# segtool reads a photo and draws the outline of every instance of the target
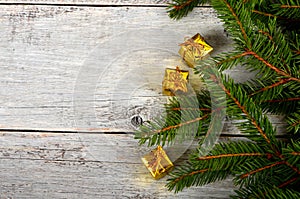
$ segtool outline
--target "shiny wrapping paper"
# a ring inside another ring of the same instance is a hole
[[[176,69],[166,68],[165,73],[164,79],[162,84],[163,88],[163,94],[169,96],[174,96],[175,94],[179,92],[183,92],[184,93],[188,91],[187,85],[188,81],[189,72],[185,70],[180,70],[179,67],[176,67]]]
[[[142,159],[143,162],[150,172],[152,176],[156,179],[158,179],[164,176],[170,171],[173,169],[173,164],[169,158],[166,153],[162,148],[163,147],[159,146],[157,148],[153,150],[149,153],[145,155]]]
[[[191,38],[185,41],[184,43],[180,44],[181,48],[180,47],[179,53],[184,60],[185,60],[188,65],[189,66],[193,68],[198,60],[201,60],[206,59],[213,50],[213,47],[209,45],[199,33],[198,33]]]

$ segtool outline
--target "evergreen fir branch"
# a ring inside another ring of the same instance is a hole
[[[290,34],[287,34],[288,36],[289,41],[290,45],[291,50],[292,48],[293,58],[296,62],[300,60],[300,37],[299,33],[298,33],[295,31],[291,31]]]
[[[216,144],[212,150],[207,154],[209,155],[201,156],[201,147],[198,152],[193,154],[190,159],[190,163],[191,162],[195,169],[205,168],[209,168],[213,170],[219,170],[217,169],[228,170],[234,170],[234,167],[247,161],[251,161],[256,158],[271,158],[273,154],[265,153],[263,149],[254,143],[240,141],[238,142],[220,143]]]
[[[241,53],[243,55],[251,55],[259,61],[265,66],[272,70],[278,74],[285,77],[292,78],[296,81],[300,82],[300,78],[296,77],[289,73],[287,66],[291,58],[291,51],[288,47],[288,44],[285,40],[284,35],[279,31],[281,30],[274,29],[277,20],[269,20],[268,28],[262,23],[253,24],[253,27],[257,26],[258,30],[262,32],[268,33],[269,37],[265,38],[261,37],[257,39],[253,30],[248,30],[244,23],[248,23],[251,27],[251,21],[250,16],[241,11],[237,11],[238,8],[246,6],[240,1],[238,2],[224,1],[220,6],[220,1],[212,1],[213,6],[217,9],[219,13],[225,13],[219,17],[222,18],[225,23],[226,28],[230,29],[236,42],[240,46],[244,46]],[[258,64],[257,69],[266,77],[270,76],[270,72],[266,71],[266,67],[262,67]],[[285,62],[282,63],[278,62],[278,56],[274,56],[274,48],[276,48],[277,52],[276,54]],[[279,63],[280,68],[271,63]],[[280,46],[280,48],[276,47],[274,43],[278,43]],[[250,65],[255,66],[256,62]],[[270,41],[270,37],[272,37],[271,44]],[[223,8],[227,6],[227,10]],[[228,17],[228,15],[232,15],[232,17]],[[258,38],[260,36],[256,34]]]
[[[139,130],[135,135],[135,139],[139,139],[139,143],[140,145],[144,144],[148,141],[148,146],[160,145],[164,146],[168,141],[170,144],[175,137],[176,135],[176,130],[177,130],[181,127],[188,126],[193,123],[200,122],[200,121],[208,119],[209,115],[210,114],[206,114],[203,116],[194,118],[185,122],[177,122],[181,120],[178,117],[174,122],[173,120],[174,125],[170,125],[170,120],[168,123],[167,127],[163,127],[164,124],[159,121],[160,120],[154,121],[153,121],[148,125],[142,126]]]
[[[188,125],[192,123],[199,122],[200,120],[204,120],[204,119],[208,118],[209,114],[205,114],[204,116],[195,118],[192,120],[191,120],[184,122],[171,126],[164,127],[164,128],[153,131],[151,133],[157,134],[162,133],[168,131],[172,129],[179,129],[177,128],[181,127],[185,125]]]
[[[288,82],[293,80],[290,78],[280,78],[279,81],[277,81],[271,84],[259,89],[260,90],[257,90],[249,94],[250,97],[259,93],[266,91],[275,87],[277,87],[284,84],[288,83]]]
[[[298,120],[294,122],[290,125],[294,127],[300,124],[300,120]],[[299,117],[298,116],[298,118],[299,118]],[[297,131],[297,130],[296,129],[296,131]]]
[[[272,155],[268,153],[264,153],[262,148],[257,145],[258,144],[242,141],[237,142],[223,143],[217,144],[211,151],[209,155],[200,158],[198,152],[191,156],[191,162],[188,166],[182,167],[176,170],[176,172],[172,172],[172,177],[167,185],[170,191],[171,190],[175,189],[175,192],[182,190],[183,188],[195,185],[200,185],[209,183],[217,180],[221,180],[225,177],[234,173],[234,170],[246,162],[250,162],[257,161],[257,158],[262,159],[260,160],[272,158]]]
[[[263,115],[262,112],[259,107],[255,105],[251,98],[249,99],[248,97],[242,89],[234,84],[232,80],[229,79],[227,82],[222,82],[224,83],[219,85],[224,91],[232,102],[233,103],[234,103],[241,113],[245,114],[244,120],[245,119],[246,119],[253,125],[256,130],[254,131],[250,131],[250,129],[246,129],[246,132],[244,131],[245,129],[243,125],[245,123],[241,122],[240,122],[238,127],[241,127],[240,131],[247,133],[258,132],[261,136],[267,143],[272,145],[270,140],[274,140],[274,132],[272,128],[272,126],[268,119],[265,117],[260,117]],[[231,113],[232,117],[236,117],[238,116],[233,105],[231,108],[229,105],[227,109],[233,108],[234,113]],[[260,137],[255,140],[256,141],[260,140]],[[253,113],[254,109],[256,114]],[[267,130],[262,130],[265,129]]]
[[[244,93],[241,89],[241,87],[236,87],[236,86],[230,79],[226,81],[228,82],[222,82],[224,83],[219,85],[225,92],[228,96],[237,106],[257,130],[265,141],[269,144],[275,155],[280,158],[283,159],[284,157],[275,145],[274,132],[271,124],[267,118],[261,116],[263,115],[259,108],[255,106],[251,99],[250,100],[246,97],[245,96],[241,97]],[[286,161],[283,161],[286,165],[293,169],[293,170],[299,174],[300,174],[300,170],[292,165]],[[241,131],[243,132],[244,128],[245,128],[243,124],[245,122],[239,122],[239,123],[238,127],[242,127]],[[246,133],[251,133],[249,125],[247,125],[248,127],[246,132],[244,131]],[[254,141],[262,141],[258,138],[255,138]],[[253,114],[254,110],[256,111],[254,112],[260,112],[257,114]],[[229,105],[227,109],[231,109]],[[233,115],[236,116],[236,113]],[[253,107],[250,106],[253,105]],[[247,111],[250,110],[252,111]]]
[[[300,141],[296,141],[298,142],[292,142],[287,146],[288,147],[283,149],[283,154],[287,160],[288,163],[292,165],[296,165],[297,168],[298,166],[298,170],[300,170]],[[298,173],[300,174],[299,172]]]
[[[296,9],[300,9],[300,5],[280,5],[281,8],[285,8]]]
[[[293,134],[299,134],[300,132],[300,109],[298,108],[297,110],[289,115],[288,115],[286,120],[289,125],[287,128],[287,131]]]
[[[257,10],[252,10],[252,12],[258,14],[262,15],[266,17],[274,17],[272,18],[279,17],[274,15],[275,14],[267,13]]]
[[[295,190],[291,189],[281,189],[277,187],[268,185],[261,183],[262,184],[260,184],[256,186],[250,186],[235,191],[236,195],[230,196],[234,199],[250,199],[248,198],[255,199],[285,199],[300,198],[300,193]]]
[[[290,166],[286,165],[286,161],[274,161],[266,159],[254,159],[253,161],[249,161],[242,164],[236,166],[236,171],[234,171],[236,176],[234,179],[235,184],[241,187],[246,187],[250,185],[255,185],[261,183],[267,183],[275,186],[279,186],[286,182],[292,178],[299,176]]]
[[[182,139],[184,135],[182,135],[183,131],[188,135],[190,139],[198,135],[205,134],[206,143],[210,143],[215,142],[216,137],[219,137],[215,134],[221,132],[222,119],[222,115],[225,115],[224,110],[225,105],[219,104],[222,103],[222,97],[219,96],[218,90],[214,82],[206,81],[207,86],[215,92],[210,92],[210,94],[214,96],[210,96],[208,91],[202,93],[195,99],[185,96],[179,96],[173,99],[169,105],[166,105],[166,109],[167,115],[166,119],[159,118],[146,124],[139,129],[136,134],[135,138],[139,139],[139,143],[142,144],[148,142],[148,146],[159,145],[157,144],[164,145],[167,143],[170,145],[180,129],[181,139]],[[196,126],[199,129],[190,129]],[[210,105],[213,101],[213,107]],[[200,107],[201,108],[196,108],[196,105]],[[207,112],[207,110],[211,110],[211,112]],[[183,118],[184,114],[187,118]],[[192,101],[197,100],[197,103]],[[224,100],[226,102],[225,97]]]
[[[228,170],[212,170],[208,168],[201,169],[195,170],[191,165],[187,165],[187,166],[179,168],[174,172],[173,171],[170,175],[171,177],[168,181],[167,185],[168,190],[174,190],[175,192],[176,193],[183,190],[184,188],[192,186],[199,186],[214,182],[219,180],[223,180],[224,179],[230,175],[230,171]]]
[[[278,25],[279,25],[285,30],[295,30],[299,29],[300,16],[299,11],[299,1],[288,1],[290,0],[281,1],[275,0],[271,2],[271,3],[267,1],[263,1],[257,6],[253,9],[252,13],[253,13],[252,17],[254,20],[258,19],[262,21],[267,24],[270,17],[271,18],[276,18],[278,21]]]
[[[273,40],[273,38],[270,33],[263,30],[258,30],[258,32],[268,37],[269,40],[273,42],[274,45],[275,44],[276,45],[274,41]]]
[[[284,77],[289,78],[293,81],[295,81],[300,82],[300,78],[294,77],[293,77],[289,74],[282,70],[278,68],[266,60],[255,52],[253,51],[247,50],[247,52],[261,62],[266,66],[268,67],[279,75],[283,76]]]
[[[184,130],[187,132],[197,132],[192,136],[198,136],[203,132],[207,131],[205,123],[209,123],[211,115],[210,107],[208,102],[209,97],[207,93],[203,93],[196,98],[198,99],[193,99],[193,97],[185,96],[180,96],[176,98],[171,99],[169,104],[165,105],[167,115],[165,119],[161,118],[157,118],[142,126],[140,128],[135,134],[135,138],[139,140],[139,144],[143,144],[148,142],[148,146],[159,145],[163,146],[167,143],[171,144],[177,134],[179,129],[183,128],[180,133]],[[194,107],[199,103],[199,106],[204,105],[203,109]],[[198,130],[196,129],[190,129],[194,126],[199,126]],[[197,100],[197,102],[193,101]]]
[[[257,135],[257,131],[261,134],[262,138],[270,144],[271,143],[270,138],[274,141],[274,131],[271,124],[266,117],[261,117],[262,112],[258,106],[254,104],[253,100],[248,98],[246,91],[242,89],[239,85],[234,84],[234,83],[230,78],[226,78],[222,77],[224,81],[218,84],[231,99],[226,103],[228,104],[227,109],[227,113],[234,119],[239,120],[246,119],[246,121],[238,123],[238,126],[242,132],[249,134]],[[201,68],[204,66],[198,65],[196,68],[196,73],[203,73],[203,71],[207,71],[207,69]],[[210,74],[206,74],[208,78],[217,79],[215,75],[219,72],[215,69],[215,71]],[[260,137],[256,137],[252,139],[255,141],[262,141]],[[257,117],[258,120],[256,121],[253,116]],[[265,132],[268,132],[269,139]],[[253,114],[254,111],[258,114]],[[246,106],[248,110],[246,110]]]
[[[299,96],[300,85],[299,83],[288,78],[275,77],[275,78],[267,80],[261,79],[257,79],[238,85],[244,88],[244,90],[248,92],[248,96],[252,98],[255,103],[260,105],[266,111],[276,114],[285,114],[288,118],[291,113],[297,110],[297,107],[300,106],[300,103],[295,96]]]
[[[265,166],[263,167],[258,168],[242,175],[240,177],[241,179],[248,178],[249,176],[262,171],[266,169],[269,169],[273,167],[277,166],[281,164],[285,164],[285,162],[283,161],[279,161],[281,162],[276,162]]]
[[[299,144],[300,144],[299,140],[294,140],[296,141],[291,140],[290,142],[285,142],[279,141],[278,140],[277,145],[280,149],[281,150],[276,152],[278,153],[274,154],[282,161],[284,161],[284,164],[290,168],[294,173],[300,177],[300,165],[298,164],[291,164],[290,162],[291,154],[288,153],[288,151],[292,149],[295,150],[292,152],[296,152],[300,151],[300,148]],[[292,157],[293,159],[293,156]]]
[[[258,30],[258,32],[266,36],[266,38],[267,36],[269,40],[272,41],[275,48],[278,48],[278,46],[274,40],[273,39],[272,35],[268,32],[267,32],[264,30]],[[285,71],[287,71],[287,73],[291,73],[290,72],[288,65],[288,64],[280,52],[279,54],[277,49],[276,51],[275,49],[275,53],[279,56],[280,56],[280,58],[284,66]]]
[[[248,187],[246,186],[262,183],[262,182],[269,183],[278,187],[286,183],[291,179],[296,177],[299,178],[299,169],[291,164],[285,160],[275,161],[271,161],[275,159],[257,159],[257,158],[252,161],[249,161],[236,166],[237,169],[233,172],[237,175],[234,180],[236,185],[240,185],[240,187]],[[282,159],[286,159],[286,157],[282,155]],[[288,184],[285,185],[288,186]]]
[[[247,12],[241,12],[245,7],[246,6],[242,1],[230,0],[212,0],[212,4],[215,9],[217,10],[219,14],[222,13],[219,17],[220,18],[225,22],[224,26],[231,34],[232,38],[236,43],[246,47],[249,49],[253,48],[252,47],[248,35],[249,34],[251,35],[252,30],[248,28],[251,27],[252,23],[250,16]],[[243,24],[243,23],[247,21],[248,25],[248,27]]]
[[[225,0],[223,0],[223,1],[231,13],[234,18],[235,18],[237,24],[238,24],[240,31],[241,29],[242,35],[243,37],[245,42],[248,43],[249,43],[248,39],[248,35],[247,35],[244,27],[241,21],[239,16],[238,16],[233,8],[229,2]],[[250,50],[251,48],[251,43],[250,45]]]
[[[268,17],[277,18],[277,19],[291,22],[299,22],[300,20],[300,19],[299,19],[284,17],[278,14],[278,15],[270,13],[263,12],[258,10],[252,10],[252,13],[258,14],[264,16],[264,17]]]
[[[198,110],[206,112],[211,112],[211,109],[207,108],[185,108],[177,107],[175,108],[171,108],[171,110],[176,111],[191,110]]]
[[[180,107],[180,103],[175,100],[166,106],[167,112],[166,121],[162,118],[155,120],[148,126],[144,126],[140,132],[145,133],[139,140],[154,145],[172,141],[178,134],[175,130],[182,129],[188,133],[196,131],[188,127],[193,124],[198,124],[197,135],[207,132],[205,139],[211,139],[220,125],[214,122],[225,109],[229,118],[243,135],[248,135],[253,142],[234,142],[216,144],[210,151],[200,142],[198,151],[192,154],[188,164],[178,168],[172,173],[167,185],[170,190],[180,191],[185,188],[195,185],[197,186],[224,179],[230,175],[234,175],[235,184],[240,186],[235,198],[286,198],[299,197],[300,175],[300,119],[300,100],[299,96],[300,84],[300,40],[296,22],[300,20],[298,11],[300,6],[298,0],[274,0],[270,1],[258,0],[249,1],[241,0],[212,0],[212,6],[217,10],[219,18],[223,20],[225,28],[230,34],[235,42],[235,52],[224,53],[206,61],[199,62],[195,69],[195,74],[201,74],[211,92],[221,87],[221,91],[209,93],[204,99],[198,98],[200,107],[188,106]],[[288,125],[286,131],[292,134],[284,141],[276,140],[276,131],[266,116],[264,112],[279,113],[285,115]],[[245,66],[248,70],[257,72],[255,80],[238,84],[225,75],[221,74],[224,70],[232,68],[238,65]],[[175,10],[172,17],[178,19],[184,16],[196,6],[196,0],[176,0],[168,10]],[[219,99],[222,91],[226,95],[225,103]],[[182,121],[182,113],[188,115]]]
[[[275,77],[275,78],[267,80],[257,78],[242,84],[238,84],[248,93],[248,96],[252,98],[255,103],[261,106],[264,110],[274,114],[284,114],[288,116],[295,111],[300,104],[299,100],[288,100],[293,98],[298,95],[300,88],[300,84],[288,78],[281,78]]]
[[[221,158],[236,157],[247,157],[251,156],[252,157],[257,156],[261,156],[264,154],[258,153],[239,153],[235,154],[223,154],[211,156],[208,156],[200,157],[197,159],[201,160],[205,160],[214,159]]]
[[[196,7],[196,6],[201,5],[202,5],[209,2],[209,0],[173,0],[173,2],[168,5],[168,13],[170,18],[178,20],[184,17]]]
[[[215,61],[215,63],[221,71],[223,71],[227,69],[230,69],[237,65],[237,63],[240,63],[245,62],[247,55],[250,55],[250,52],[244,52],[246,51],[241,52],[239,51],[237,52],[227,53],[223,53],[213,57],[211,59]],[[200,63],[202,65],[206,64],[205,60],[204,62]]]
[[[278,186],[278,188],[282,188],[285,187],[298,180],[298,177],[294,177],[284,182]]]
[[[184,175],[179,174],[181,175],[179,177],[175,177],[177,178],[171,181],[173,182],[169,184],[175,184],[177,183],[188,176],[191,176],[196,175],[202,173],[208,172],[210,169],[206,168],[205,169],[195,170],[187,172],[186,171]],[[183,168],[180,170],[185,171],[186,169],[184,170]],[[175,174],[177,173],[173,173],[173,175]]]
[[[279,102],[294,101],[300,101],[300,97],[293,97],[295,98],[291,98],[277,99],[267,100],[264,102],[268,102],[275,103]]]
[[[265,101],[259,100],[262,101],[261,106],[262,106],[264,110],[266,110],[271,113],[280,114],[286,114],[288,119],[289,117],[289,115],[294,113],[300,105],[300,100],[297,98],[288,98],[294,94],[296,95],[297,92],[293,92],[291,89],[290,91],[287,87],[287,90],[280,93],[281,94],[276,96],[272,99],[265,99]]]
[[[266,102],[261,104],[261,106],[263,110],[268,112],[272,114],[278,114],[287,116],[288,119],[289,117],[289,115],[293,113],[299,104],[297,101],[286,101],[282,102],[272,103]]]
[[[300,174],[300,170],[299,165],[293,166],[293,164],[290,164],[288,161],[284,161],[285,165],[289,166],[292,170],[294,170],[299,176]]]
[[[294,151],[289,154],[295,156],[300,156],[300,152],[294,152]]]
[[[272,6],[275,11],[276,9],[276,14],[280,16],[282,16],[288,18],[293,18],[300,19],[300,2],[296,0],[297,1],[291,0],[287,0],[289,1],[283,2],[287,4],[286,5],[280,4],[273,4]]]

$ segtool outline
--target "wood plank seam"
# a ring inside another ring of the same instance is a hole
[[[73,130],[75,131],[69,130],[56,130],[58,131],[52,130],[34,129],[0,129],[0,132],[5,132],[9,133],[9,132],[28,133],[34,133],[38,134],[42,133],[57,134],[74,134],[72,133],[81,134],[95,134],[102,135],[100,134],[113,135],[122,135],[126,134],[133,135],[135,134],[134,130],[133,132],[109,132],[93,131],[95,132],[89,131],[79,131]],[[220,136],[222,138],[231,138],[229,137],[236,138],[245,138],[252,137],[244,134],[232,134],[228,132],[229,133],[221,133]],[[283,138],[287,138],[287,135],[283,134],[279,134],[279,135],[274,136],[279,139]]]

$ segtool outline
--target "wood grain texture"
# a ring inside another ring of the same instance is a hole
[[[192,36],[197,32],[201,33],[214,48],[214,53],[224,52],[231,48],[231,42],[224,33],[222,24],[212,9],[208,7],[197,8],[187,17],[179,21],[171,21],[166,14],[166,1],[161,0],[32,0],[0,0],[0,122],[0,198],[176,198],[227,198],[234,188],[230,180],[201,187],[187,189],[176,195],[167,191],[164,187],[166,178],[155,182],[142,164],[140,157],[149,151],[148,147],[139,147],[131,134],[97,134],[106,132],[129,133],[135,129],[130,122],[132,117],[138,115],[146,121],[163,112],[162,105],[168,99],[161,95],[161,83],[165,68],[179,66],[186,68],[177,53],[179,43],[187,36]],[[229,72],[237,80],[245,79],[248,75],[239,70]],[[199,80],[191,71],[191,84],[196,90],[202,86]],[[238,130],[227,124],[224,132],[238,134]],[[277,117],[273,117],[273,121],[280,126],[284,125]],[[182,158],[175,161],[175,165],[179,165],[186,159]]]
[[[0,91],[0,128],[31,129],[58,129],[112,131],[133,131],[130,123],[131,117],[135,115],[140,115],[146,120],[153,118],[161,109],[161,104],[167,100],[161,94],[161,83],[165,68],[177,65],[185,67],[177,53],[179,43],[186,37],[199,32],[215,47],[215,53],[227,50],[230,46],[230,41],[224,34],[222,24],[217,18],[215,12],[210,8],[198,8],[188,17],[180,21],[174,21],[168,18],[164,8],[134,7],[104,7],[98,8],[63,6],[1,6],[0,14],[0,27],[2,34],[0,41],[0,60],[1,64]]]
[[[29,5],[56,5],[54,6],[60,5],[65,6],[63,5],[82,6],[90,6],[90,7],[94,6],[98,7],[105,6],[144,6],[163,7],[167,7],[169,2],[173,2],[170,0],[0,0],[0,5],[3,4],[18,5],[16,4]],[[198,5],[201,6],[211,6],[208,4],[204,4],[202,5]]]
[[[123,6],[121,5],[130,6],[147,6],[151,5],[156,6],[166,6],[169,1],[167,0],[1,0],[0,3],[5,4],[29,4],[36,5],[40,4],[53,5],[76,5],[101,6],[107,6],[105,5],[111,6],[116,5]]]
[[[0,0],[0,4],[7,5],[43,5],[64,6],[83,6],[96,7],[111,6],[109,7],[118,6],[122,6],[139,7],[143,6],[150,7],[165,7],[169,6],[169,3],[173,1],[170,0]],[[208,4],[202,4],[204,5],[199,5],[199,7],[210,7],[210,5]]]
[[[114,198],[147,198],[151,199],[162,198],[228,198],[228,195],[232,193],[233,186],[230,179],[224,181],[201,187],[193,187],[178,194],[169,191],[164,187],[167,177],[160,180],[154,180],[148,172],[140,160],[141,156],[150,150],[143,147],[138,147],[136,142],[131,135],[121,135],[69,134],[45,133],[20,133],[2,132],[0,135],[1,146],[0,144],[0,198]],[[177,165],[184,160],[180,159],[174,162]]]

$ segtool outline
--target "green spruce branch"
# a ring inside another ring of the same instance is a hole
[[[176,19],[180,19],[188,15],[188,13],[192,11],[196,6],[205,4],[206,3],[210,1],[208,0],[174,0],[173,2],[169,4],[168,9],[168,13],[171,18]]]
[[[186,138],[192,136],[201,138],[197,151],[191,154],[189,161],[184,165],[175,169],[170,175],[167,186],[170,190],[177,192],[191,186],[200,186],[233,176],[233,181],[237,188],[232,198],[300,198],[300,192],[300,68],[300,22],[300,0],[213,0],[209,1],[193,0],[177,0],[170,4],[168,12],[171,18],[179,19],[185,16],[200,4],[210,2],[220,18],[224,23],[225,28],[234,42],[234,51],[220,54],[209,59],[198,63],[194,71],[206,83],[207,91],[199,92],[196,99],[191,96],[176,96],[165,106],[167,114],[141,127],[135,135],[142,145],[148,142],[148,146],[172,144],[176,137],[184,131]],[[247,136],[250,141],[231,141],[224,143],[218,143],[208,152],[203,146],[203,140],[209,139],[213,142],[213,137],[220,127],[215,121],[225,112],[228,119],[232,121],[242,134]],[[237,83],[222,72],[228,69],[232,69],[239,65],[243,66],[248,70],[256,73],[255,79],[242,83]],[[267,113],[274,113],[283,115],[287,124],[285,131],[286,139],[280,140],[276,137],[277,131],[267,117]]]

